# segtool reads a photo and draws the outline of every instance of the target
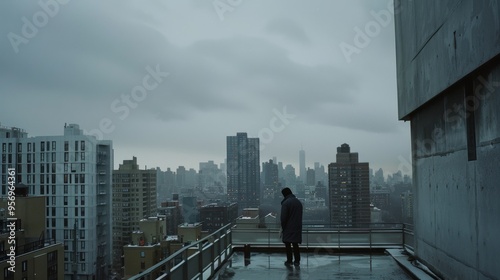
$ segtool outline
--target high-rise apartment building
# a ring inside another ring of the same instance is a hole
[[[263,202],[274,204],[278,198],[282,198],[281,194],[280,185],[278,174],[278,166],[273,160],[269,160],[269,162],[265,162],[261,165],[263,166],[262,173],[263,185],[262,196]]]
[[[238,203],[238,207],[240,212],[245,208],[260,206],[260,165],[259,138],[248,138],[246,133],[237,133],[237,136],[227,136],[227,189],[229,201]]]
[[[17,181],[27,186],[31,196],[42,196],[46,198],[46,237],[64,243],[64,267],[65,279],[72,279],[75,274],[80,279],[107,279],[111,263],[111,252],[112,236],[111,217],[112,213],[111,202],[111,181],[113,161],[112,142],[107,140],[97,140],[95,136],[84,135],[77,123],[64,126],[64,136],[46,136],[28,137],[27,133],[20,129],[0,127],[1,164],[0,175],[2,182],[1,196],[5,197],[7,193],[6,185],[7,169],[11,167],[16,169]]]
[[[157,215],[157,197],[156,188],[157,170],[153,169],[147,170],[141,170],[137,163],[137,158],[133,156],[132,160],[125,160],[119,166],[118,170],[113,170],[113,259],[114,267],[118,268],[121,263],[121,257],[123,254],[123,245],[130,244],[131,232],[139,229],[139,220]]]
[[[350,148],[348,144],[343,144],[337,148],[336,162],[329,164],[329,194],[330,198],[329,202],[331,215],[331,224],[335,226],[346,227],[351,227],[366,226],[370,221],[370,204],[369,181],[369,163],[360,163],[358,159],[358,153],[351,153]]]

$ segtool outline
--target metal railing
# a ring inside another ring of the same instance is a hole
[[[304,225],[302,233],[302,247],[313,248],[337,248],[341,249],[354,248],[401,248],[405,247],[409,248],[413,248],[413,235],[412,228],[408,225],[398,223],[396,224],[368,224],[363,227],[355,228],[347,228],[324,225]],[[233,246],[239,246],[250,245],[253,247],[282,247],[283,244],[279,236],[279,228],[239,228],[237,226],[233,228]]]
[[[210,278],[215,272],[232,254],[232,231],[231,224],[229,224],[208,236],[196,242],[186,246],[143,272],[132,277],[128,280],[146,280],[159,279],[163,280],[178,279],[197,279],[201,280]]]
[[[240,227],[229,224],[219,230],[197,242],[184,247],[159,263],[141,273],[130,278],[132,280],[144,280],[159,279],[163,280],[178,279],[209,279],[222,264],[226,260],[231,256],[233,247],[250,245],[254,248],[265,247],[271,248],[276,247],[282,248],[283,244],[279,236],[279,228],[252,228]],[[302,237],[302,248],[372,249],[404,248],[413,251],[413,225],[399,224],[368,224],[363,227],[355,228],[346,228],[324,225],[304,225]]]

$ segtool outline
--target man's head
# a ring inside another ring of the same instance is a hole
[[[292,192],[290,188],[286,187],[287,188],[282,189],[282,191],[281,191],[284,197],[289,196],[287,195],[292,194]]]

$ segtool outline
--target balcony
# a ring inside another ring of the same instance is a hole
[[[285,258],[284,245],[280,242],[277,229],[240,229],[227,225],[209,236],[197,242],[187,246],[143,272],[130,278],[134,280],[148,279],[255,279],[256,275],[269,280],[274,279],[409,279],[413,277],[420,279],[433,279],[421,270],[415,268],[407,261],[408,255],[412,253],[413,241],[412,229],[402,224],[394,224],[375,228],[345,229],[318,227],[305,227],[303,231],[303,242],[301,246],[301,267],[288,269],[284,265]]]

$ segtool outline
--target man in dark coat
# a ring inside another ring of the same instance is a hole
[[[284,266],[291,267],[293,263],[297,268],[300,264],[300,256],[299,245],[302,241],[302,221],[303,207],[301,202],[296,197],[289,188],[284,188],[282,191],[284,198],[281,203],[281,218],[282,240],[284,243],[286,248],[287,260]],[[292,245],[293,247],[293,252],[294,260],[292,263]]]

